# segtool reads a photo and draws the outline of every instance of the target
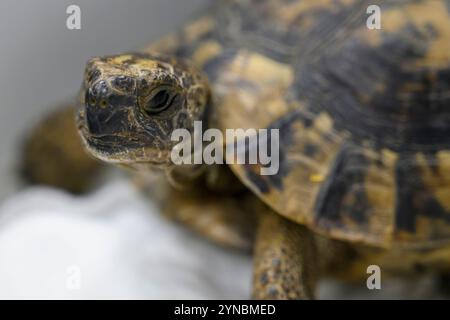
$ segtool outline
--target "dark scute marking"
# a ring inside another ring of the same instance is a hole
[[[450,15],[450,1],[444,1],[445,4],[448,12]]]
[[[416,232],[416,220],[419,215],[434,219],[441,219],[450,224],[450,215],[433,196],[421,179],[421,175],[420,170],[413,155],[405,153],[400,155],[396,165],[396,178],[397,188],[396,211],[396,229],[406,231],[412,233]]]
[[[311,112],[319,113],[325,110],[332,115],[337,129],[351,131],[355,142],[370,141],[376,149],[386,147],[396,151],[409,150],[437,150],[450,147],[450,79],[450,64],[438,70],[417,67],[405,69],[405,65],[412,65],[427,54],[428,46],[436,36],[434,28],[419,31],[414,25],[409,24],[397,33],[381,33],[382,39],[381,44],[376,47],[369,46],[363,39],[356,38],[350,33],[347,39],[325,50],[317,53],[313,63],[299,64],[296,74],[296,79],[291,91],[294,96],[304,101]]]
[[[270,156],[272,151],[271,148],[272,135],[271,129],[279,129],[279,169],[277,173],[273,175],[268,175],[264,176],[259,174],[259,168],[255,174],[255,169],[259,166],[251,165],[244,165],[247,178],[263,193],[269,192],[271,187],[281,190],[283,189],[283,180],[289,173],[290,169],[289,162],[287,158],[288,150],[293,142],[293,126],[296,122],[300,122],[306,127],[310,126],[312,122],[303,113],[298,110],[294,110],[274,122],[267,128],[268,130],[267,140],[268,154]],[[247,142],[246,145],[246,159],[248,159],[250,150]],[[270,163],[264,166],[269,167]],[[259,139],[264,138],[260,136]]]
[[[266,193],[270,191],[270,188],[267,181],[266,180],[259,172],[255,172],[250,165],[244,165],[245,173],[247,178],[252,184],[254,186],[258,189],[258,191],[262,193]]]
[[[271,129],[279,129],[279,165],[278,172],[273,175],[268,175],[267,178],[274,187],[279,190],[283,190],[283,178],[287,175],[289,171],[288,164],[286,157],[288,147],[292,141],[292,135],[291,128],[282,126],[278,128],[276,124],[275,127],[271,126],[268,132],[268,154],[272,155],[271,145],[272,141]],[[268,167],[272,164],[268,164],[267,167]]]
[[[230,49],[225,49],[220,55],[216,56],[205,63],[203,67],[203,70],[208,77],[209,80],[212,81],[216,80],[225,65],[229,64],[237,54],[238,53],[238,49],[228,48]]]
[[[403,230],[411,232],[415,232],[416,216],[417,212],[414,208],[414,191],[422,189],[421,183],[418,180],[418,175],[417,168],[412,168],[410,164],[405,159],[399,159],[396,166],[397,199],[396,202],[396,229]]]
[[[203,34],[199,37],[195,39],[192,41],[187,41],[186,37],[184,36],[183,32],[179,33],[178,36],[179,36],[181,45],[178,47],[174,53],[175,56],[180,57],[186,58],[191,57],[194,53],[199,47],[201,43],[207,41],[211,39],[214,39],[214,31],[210,31]]]
[[[335,223],[343,222],[344,216],[348,216],[354,221],[360,224],[367,222],[370,212],[370,207],[364,187],[364,179],[369,161],[359,152],[357,147],[349,144],[344,144],[339,151],[327,177],[321,187],[316,201],[315,210],[316,219],[321,222],[326,221],[331,221]]]
[[[424,205],[424,214],[429,217],[432,218],[443,218],[446,222],[450,222],[450,217],[448,213],[446,211],[440,204],[437,200],[431,197],[426,197],[426,198],[423,205]]]
[[[313,123],[313,120],[310,118],[304,118],[303,121],[304,126],[307,128],[311,127]]]
[[[279,170],[277,174],[269,176],[267,176],[268,178],[275,187],[280,190],[282,189],[283,179],[286,175],[287,176],[290,170],[290,166],[287,157],[289,149],[293,142],[294,130],[293,126],[297,123],[301,123],[304,127],[309,128],[312,124],[312,120],[304,114],[299,110],[293,110],[282,117],[278,120],[273,123],[269,127],[269,138],[271,139],[270,133],[271,133],[270,129],[279,129]]]
[[[318,146],[311,144],[306,144],[304,150],[303,149],[304,154],[310,157],[314,157],[314,155],[316,155],[318,151]]]
[[[366,1],[359,1],[355,4],[350,6],[342,6],[333,10],[326,6],[310,9],[299,15],[296,20],[290,22],[277,18],[273,11],[273,1],[234,1],[230,3],[224,1],[223,5],[217,18],[220,26],[218,36],[226,44],[249,49],[260,53],[277,61],[285,63],[291,61],[302,52],[311,50],[327,41],[330,36],[335,34],[335,30],[341,30],[343,24],[348,25],[351,19],[354,24],[361,24],[363,20],[358,18],[358,14],[362,14],[367,7]],[[306,27],[299,22],[306,18],[311,23]],[[284,3],[278,3],[279,8]]]

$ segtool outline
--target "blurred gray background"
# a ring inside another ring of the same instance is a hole
[[[20,186],[16,179],[16,169],[19,146],[25,133],[47,112],[65,100],[75,95],[81,83],[85,62],[92,56],[118,53],[139,48],[167,33],[172,31],[205,6],[207,0],[80,0],[73,1],[59,0],[1,0],[0,5],[0,37],[1,41],[0,60],[0,95],[1,99],[0,116],[0,200],[17,191]],[[66,25],[66,9],[71,3],[81,7],[81,30],[67,30]]]

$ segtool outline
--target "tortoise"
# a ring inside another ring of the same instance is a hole
[[[365,1],[357,0],[234,0],[217,2],[176,32],[137,52],[94,58],[88,62],[77,106],[70,111],[57,111],[60,118],[76,116],[76,124],[57,127],[54,121],[47,121],[27,143],[25,149],[25,170],[34,180],[63,186],[74,191],[83,191],[100,166],[83,153],[81,145],[67,147],[63,140],[78,130],[87,151],[97,159],[131,169],[154,190],[162,191],[160,201],[169,216],[220,244],[243,249],[254,249],[253,298],[296,299],[314,298],[317,282],[322,276],[333,276],[352,281],[366,279],[368,265],[378,265],[384,274],[414,276],[428,271],[446,278],[450,270],[450,0]],[[175,143],[170,138],[175,129],[185,128],[192,133],[195,121],[202,121],[204,128],[231,129],[279,129],[279,171],[272,175],[260,175],[261,164],[174,165],[170,155]],[[381,29],[367,28],[368,7],[375,4],[381,9]],[[163,179],[151,180],[153,172],[165,172]],[[75,183],[64,174],[68,169],[77,179]]]

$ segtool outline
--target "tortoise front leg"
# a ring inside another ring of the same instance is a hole
[[[180,191],[170,186],[167,195],[161,199],[162,209],[166,216],[173,220],[186,226],[195,232],[211,240],[216,243],[224,246],[247,251],[251,251],[253,247],[255,231],[255,225],[257,221],[257,211],[253,209],[254,195],[249,192],[245,192],[238,194],[219,194],[203,188],[197,190],[193,189]]]
[[[253,298],[258,299],[313,299],[315,295],[315,291],[317,274],[317,262],[316,251],[313,234],[303,226],[293,223],[273,212],[267,212],[261,219],[259,228],[257,232],[255,247],[254,258]]]

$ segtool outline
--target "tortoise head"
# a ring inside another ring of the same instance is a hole
[[[83,140],[89,151],[96,157],[104,161],[132,166],[143,164],[163,168],[171,165],[170,154],[175,142],[170,139],[173,130],[182,128],[192,131],[194,121],[203,119],[209,99],[209,89],[205,76],[187,62],[164,56],[149,54],[126,54],[93,59],[88,62],[80,95],[80,104],[77,114],[77,125]]]

